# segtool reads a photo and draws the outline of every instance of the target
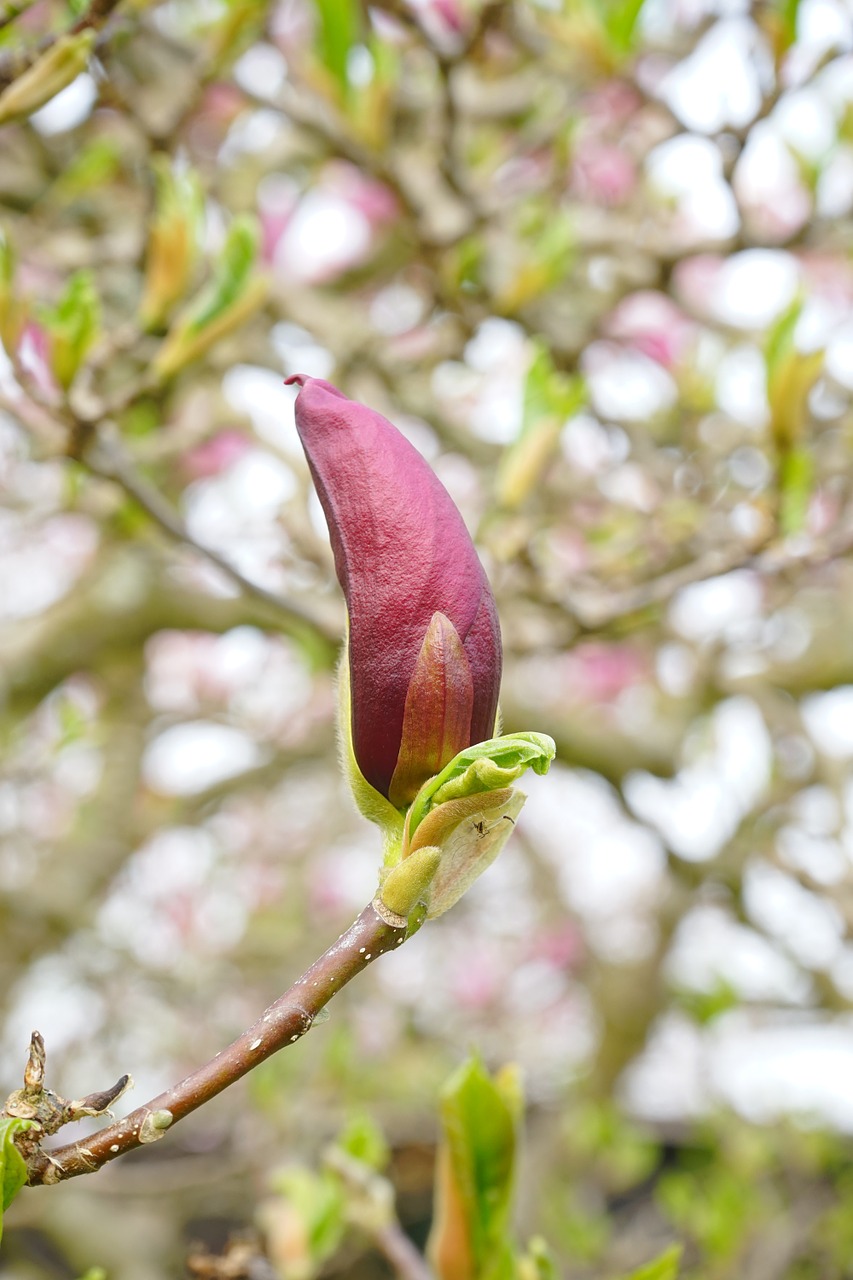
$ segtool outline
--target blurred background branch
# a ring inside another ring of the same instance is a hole
[[[109,5],[0,3],[0,486],[0,927],[0,1040],[12,1090],[33,1024],[47,1034],[58,1089],[73,1098],[129,1068],[148,1097],[232,1040],[375,890],[376,848],[337,781],[333,665],[344,618],[321,520],[294,432],[290,373],[324,377],[392,418],[435,467],[475,534],[499,601],[505,646],[504,728],[536,725],[558,741],[559,764],[533,787],[512,846],[461,904],[336,1002],[334,1021],[184,1123],[172,1139],[45,1196],[19,1196],[7,1215],[1,1264],[18,1280],[82,1276],[93,1266],[135,1280],[177,1273],[192,1241],[199,1274],[386,1276],[395,1244],[348,1224],[322,1151],[365,1112],[384,1129],[401,1228],[420,1249],[430,1227],[438,1088],[472,1043],[493,1069],[513,1058],[527,1072],[527,1151],[518,1196],[518,1238],[548,1237],[558,1273],[576,1280],[626,1273],[681,1240],[688,1274],[839,1280],[853,1267],[850,1169],[853,574],[851,567],[853,29],[845,0],[535,2],[264,0]]]

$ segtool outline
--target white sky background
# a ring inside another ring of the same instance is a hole
[[[786,1111],[817,1117],[853,1133],[853,1019],[806,1014],[810,968],[830,972],[853,992],[853,957],[830,905],[801,889],[792,875],[756,860],[747,877],[746,904],[750,923],[736,922],[717,906],[699,907],[681,924],[667,966],[673,982],[704,991],[725,980],[746,998],[797,1011],[756,1017],[737,1010],[703,1030],[675,1014],[666,1016],[626,1082],[626,1096],[639,1114],[670,1119],[725,1102],[758,1121]],[[553,868],[554,884],[567,910],[582,918],[590,944],[615,963],[632,963],[654,944],[654,908],[663,887],[667,853],[699,862],[714,857],[765,796],[773,764],[772,745],[759,708],[746,697],[722,702],[709,718],[705,742],[668,781],[638,772],[626,780],[627,813],[602,779],[558,766],[532,784],[522,822]],[[659,75],[650,67],[648,83],[690,132],[652,150],[644,178],[674,209],[673,231],[685,247],[720,246],[739,229],[739,210],[722,177],[723,155],[715,133],[750,125],[769,82],[769,58],[741,0],[681,0],[678,9],[721,15],[687,60]],[[258,443],[221,473],[195,481],[185,492],[184,515],[194,539],[230,556],[240,571],[273,590],[285,590],[284,537],[276,515],[306,473],[293,422],[294,389],[282,386],[282,374],[298,371],[327,377],[332,358],[297,326],[288,323],[274,333],[279,368],[236,366],[224,377],[224,393],[236,412],[250,415]],[[799,45],[785,94],[751,140],[734,178],[742,203],[774,203],[803,218],[789,146],[816,159],[826,150],[841,112],[853,101],[853,5],[842,0],[801,0]],[[23,528],[13,512],[0,510],[0,621],[36,615],[67,591],[95,554],[97,533],[84,518],[62,514],[59,470],[20,461],[16,433],[0,418],[0,476],[13,470],[18,491],[43,522]],[[644,354],[601,340],[584,355],[592,406],[565,429],[564,448],[574,464],[598,479],[610,497],[642,511],[650,496],[629,457],[625,429],[666,409],[678,394],[670,373]],[[783,250],[755,249],[728,257],[705,300],[710,318],[743,334],[743,343],[720,364],[716,390],[721,409],[757,433],[767,421],[763,366],[754,338],[792,301],[802,284],[796,260]],[[433,379],[437,400],[464,405],[473,432],[497,444],[514,440],[521,422],[523,384],[530,354],[521,328],[497,317],[484,323],[460,361],[442,364]],[[265,750],[249,732],[196,718],[155,734],[144,758],[146,784],[166,795],[192,794],[262,762]],[[320,280],[364,255],[372,235],[369,218],[354,207],[343,184],[330,182],[302,201],[276,251],[275,270],[304,283]],[[684,649],[719,644],[756,659],[763,624],[761,582],[744,571],[686,588],[672,602],[669,621]],[[173,830],[138,853],[129,872],[136,901],[151,900],[150,920],[156,919],[158,867],[165,850],[189,881],[216,876],[207,907],[224,937],[238,937],[249,911],[201,833]],[[833,812],[830,792],[812,796],[786,828],[781,859],[831,885],[853,862],[853,812]],[[34,968],[20,993],[7,1035],[42,1020],[56,1041],[99,1016],[94,992],[58,978],[50,960]],[[812,696],[801,705],[803,747],[845,764],[853,757],[853,687]],[[804,345],[826,344],[827,367],[842,386],[853,388],[853,318],[828,304],[807,302],[801,324]],[[76,126],[95,105],[94,81],[84,74],[38,113],[36,126],[47,135]],[[853,208],[853,152],[848,144],[837,153],[817,191],[817,212],[826,217],[849,217]],[[268,657],[248,630],[222,647],[219,657],[230,678],[251,690]],[[245,54],[236,70],[259,96],[273,95],[288,71],[280,54],[266,44]],[[370,323],[392,335],[419,322],[418,297],[401,289],[374,305]],[[430,950],[413,946],[388,966],[388,984],[426,994]],[[261,110],[240,119],[222,158],[265,145],[271,116]],[[592,1033],[581,1018],[549,1032],[549,1061],[571,1060]],[[127,882],[114,887],[99,924],[105,934],[125,927]],[[642,20],[651,34],[671,23],[675,0],[647,0]],[[298,672],[262,687],[266,701],[299,704]],[[832,43],[849,55],[802,88],[815,63]],[[668,656],[674,680],[691,680],[675,642]],[[351,887],[354,908],[364,890],[366,854]],[[422,425],[412,436],[428,456],[437,446]],[[169,665],[161,654],[152,676],[168,691]],[[287,184],[267,188],[268,199],[288,203]],[[158,943],[168,964],[175,942],[165,933]],[[472,891],[473,902],[490,902],[487,882]],[[0,382],[11,377],[0,353]]]

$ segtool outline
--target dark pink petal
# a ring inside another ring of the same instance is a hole
[[[467,745],[490,738],[494,730],[501,670],[500,630],[491,589],[460,513],[426,461],[386,418],[348,398],[325,381],[297,374],[286,381],[301,386],[296,403],[296,423],[329,527],[337,574],[347,600],[350,627],[349,646],[353,748],[358,765],[368,782],[387,797],[400,751],[407,694],[427,632],[436,612],[451,622],[461,642],[474,688]],[[458,724],[465,712],[446,708],[444,712]],[[447,681],[447,689],[467,689],[467,681]]]

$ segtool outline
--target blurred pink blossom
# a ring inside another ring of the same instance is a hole
[[[806,521],[807,532],[814,537],[821,537],[828,533],[836,523],[840,515],[841,507],[838,496],[829,492],[826,488],[820,488],[814,494],[809,502]]]
[[[833,254],[805,250],[798,255],[807,292],[817,295],[841,312],[846,312],[853,308],[853,264]]]
[[[637,178],[636,167],[630,157],[618,145],[587,137],[578,143],[573,158],[572,182],[575,192],[583,199],[606,205],[617,205],[623,203],[635,190]]]
[[[525,193],[541,190],[551,178],[554,167],[554,157],[551,149],[543,147],[512,156],[499,166],[493,177],[493,183],[495,190],[508,196],[516,196]]]
[[[562,676],[565,687],[574,698],[587,702],[610,702],[626,689],[644,681],[648,675],[648,665],[645,657],[640,651],[626,644],[607,644],[596,640],[578,645],[566,655],[563,663]]]
[[[464,5],[457,0],[409,0],[407,7],[414,13],[430,39],[446,52],[452,53],[460,50],[462,46],[462,38],[470,26],[470,19]]]
[[[193,480],[220,475],[253,448],[251,441],[236,429],[230,428],[219,432],[210,439],[186,452],[182,459],[182,467]]]
[[[465,955],[464,963],[451,977],[451,986],[452,998],[465,1009],[480,1009],[493,1003],[500,993],[505,983],[506,975],[498,957],[488,946],[483,945],[475,949],[473,947]]]
[[[600,131],[620,126],[629,120],[640,108],[643,100],[638,92],[624,80],[614,79],[601,85],[585,96],[583,103],[583,116],[585,121]]]
[[[371,257],[378,236],[397,219],[399,209],[396,197],[388,187],[364,174],[353,165],[343,162],[333,162],[327,166],[319,180],[302,195],[288,219],[275,247],[275,266],[285,277],[309,284],[323,284],[335,280],[343,273],[361,265]]]
[[[273,262],[279,244],[289,225],[299,203],[300,194],[298,185],[294,179],[281,173],[272,173],[265,176],[258,185],[257,196],[258,211],[262,232],[261,256],[264,262],[269,264]]]
[[[676,264],[673,274],[673,290],[676,296],[682,299],[689,309],[703,315],[708,314],[711,300],[726,259],[720,255],[703,253],[685,259]]]
[[[663,294],[648,289],[631,295],[622,301],[613,312],[606,324],[606,333],[610,337],[627,342],[669,370],[681,364],[693,345],[696,327],[672,301]]]
[[[369,176],[355,166],[345,162],[336,161],[329,164],[324,172],[323,185],[331,192],[340,196],[365,216],[375,229],[395,221],[399,214],[399,206],[396,196],[388,186]]]
[[[574,922],[567,920],[562,926],[538,931],[533,939],[529,959],[542,960],[559,969],[575,969],[583,959],[585,948],[582,934]]]
[[[37,323],[29,321],[24,327],[18,346],[18,356],[22,367],[30,377],[37,391],[47,399],[54,400],[59,397],[59,389],[50,368],[50,340],[46,331]]]
[[[205,90],[198,106],[187,125],[191,147],[212,158],[217,154],[233,122],[246,107],[245,98],[236,84],[213,83]]]

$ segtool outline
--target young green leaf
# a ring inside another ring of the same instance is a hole
[[[341,92],[345,96],[348,89],[348,63],[350,51],[358,40],[360,28],[360,9],[354,0],[315,0],[318,22],[315,45],[319,60],[337,83]]]
[[[538,774],[546,774],[556,753],[555,743],[547,735],[530,732],[521,732],[495,738],[469,747],[461,752],[436,776],[428,780],[420,790],[412,805],[409,822],[409,831],[412,836],[428,812],[436,806],[465,796],[510,786],[530,767]]]
[[[315,1275],[321,1264],[333,1254],[340,1244],[345,1228],[345,1197],[338,1178],[327,1172],[318,1174],[304,1168],[294,1167],[280,1172],[275,1179],[275,1188],[285,1199],[294,1221],[294,1242],[299,1238],[302,1256],[291,1260],[298,1265],[291,1274],[309,1277]]]
[[[622,56],[628,55],[634,48],[637,23],[645,0],[611,0],[611,3],[603,5],[602,10],[603,25],[608,37],[609,42],[614,52]]]
[[[555,369],[551,355],[544,343],[536,342],[535,353],[525,380],[522,426],[518,437],[502,455],[497,474],[497,495],[502,506],[514,508],[520,505],[534,490],[545,468],[557,448],[561,432],[566,420],[578,411],[586,401],[586,388],[582,378],[562,373]]]
[[[100,303],[91,274],[87,271],[79,271],[72,276],[54,308],[41,308],[40,318],[49,336],[51,369],[61,387],[66,390],[70,387],[90,349],[99,337],[101,326]]]
[[[509,1280],[515,1270],[509,1229],[517,1148],[517,1130],[522,1104],[517,1069],[507,1068],[492,1079],[478,1059],[470,1058],[454,1073],[443,1090],[440,1108],[442,1129],[436,1183],[436,1213],[427,1251],[441,1280]]]
[[[335,1143],[351,1157],[373,1170],[380,1171],[386,1167],[390,1158],[390,1149],[382,1131],[366,1113],[352,1116]]]
[[[207,351],[215,342],[235,329],[262,304],[266,296],[266,283],[258,276],[252,275],[259,242],[259,227],[252,217],[246,215],[235,218],[231,225],[221,254],[215,266],[212,278],[174,323],[154,360],[154,369],[161,378],[171,377],[187,364]]]
[[[28,1174],[26,1162],[14,1142],[15,1135],[32,1127],[33,1121],[17,1118],[5,1117],[0,1120],[0,1239],[2,1239],[3,1215],[18,1193],[26,1183]]]
[[[204,210],[202,191],[197,176],[191,172],[177,172],[163,155],[152,161],[157,183],[156,208],[150,225],[144,290],[140,308],[140,319],[145,329],[156,330],[165,322],[175,306],[184,296],[191,282],[198,258]]]

